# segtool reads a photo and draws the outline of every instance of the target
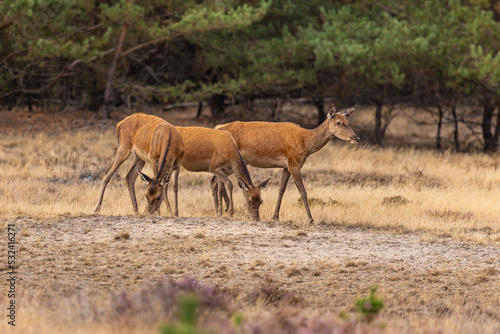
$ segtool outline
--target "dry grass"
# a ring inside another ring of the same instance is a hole
[[[440,153],[410,149],[379,149],[351,146],[337,141],[311,157],[302,169],[313,215],[317,224],[349,226],[363,226],[393,230],[398,232],[421,231],[435,235],[447,235],[458,240],[471,240],[485,243],[498,242],[500,238],[500,191],[499,157],[480,154],[455,154],[450,152]],[[0,216],[4,219],[29,216],[47,220],[62,216],[90,216],[97,197],[102,176],[114,156],[117,143],[112,130],[103,133],[92,131],[54,135],[40,134],[30,137],[9,137],[0,139],[0,162],[2,169],[0,180],[0,193],[2,197]],[[208,181],[211,176],[207,173],[193,173],[182,171],[180,177],[180,213],[182,217],[215,216]],[[132,162],[128,160],[108,185],[103,204],[102,215],[134,214],[123,178]],[[296,188],[291,180],[283,200],[280,220],[305,228],[305,212]],[[272,177],[270,185],[263,193],[264,203],[261,208],[262,220],[270,219],[274,210],[280,176],[280,170],[260,170],[249,168],[256,183],[268,177]],[[235,189],[236,210],[235,219],[248,219],[242,206],[240,191]],[[144,206],[143,194],[145,187],[139,179],[136,186],[140,206]],[[151,174],[150,168],[146,166],[145,171]],[[163,214],[168,214],[163,206]]]
[[[134,216],[124,179],[132,161],[124,164],[108,185],[100,217],[92,213],[104,172],[110,164],[117,146],[113,129],[102,130],[44,133],[0,137],[0,226],[4,228],[9,221],[18,221],[19,253],[25,294],[20,332],[97,332],[155,332],[158,319],[141,327],[142,318],[127,319],[133,323],[118,322],[113,318],[96,320],[92,317],[108,307],[108,291],[134,291],[167,275],[176,279],[192,274],[215,285],[228,288],[247,319],[295,318],[292,311],[272,308],[264,302],[271,297],[262,296],[262,284],[279,286],[283,295],[291,291],[301,297],[301,310],[309,315],[346,313],[352,318],[355,297],[367,295],[369,286],[376,283],[387,306],[377,324],[387,326],[385,333],[414,332],[446,332],[495,333],[498,329],[500,255],[496,252],[500,243],[500,162],[498,156],[390,148],[377,149],[361,145],[357,147],[336,140],[307,160],[303,173],[315,223],[307,226],[305,210],[292,180],[283,199],[280,222],[267,222],[273,214],[281,171],[249,169],[255,184],[271,176],[271,182],[263,194],[260,224],[248,222],[239,189],[235,187],[235,216],[239,229],[231,229],[235,221],[221,220],[219,226],[200,217],[215,217],[208,174],[180,172],[179,211],[182,218],[171,224],[162,217]],[[371,255],[405,237],[416,237],[420,246],[435,249],[442,256],[435,262],[412,266],[418,258],[389,261],[374,261]],[[446,252],[452,243],[463,248],[491,248],[494,252],[482,258],[459,258]],[[314,248],[323,247],[332,253],[348,243],[355,243],[352,249],[342,250],[344,258],[309,257]],[[144,183],[136,182],[136,191],[140,206],[144,207]],[[249,303],[247,298],[256,288],[262,303]],[[371,236],[358,243],[354,232]],[[4,287],[0,285],[0,304],[5,305]],[[362,251],[365,246],[375,252],[365,256]],[[48,288],[52,296],[49,301],[42,291]],[[363,332],[377,331],[376,325]],[[0,332],[7,328],[1,322]],[[162,216],[168,215],[163,205]],[[152,174],[148,165],[144,172]]]

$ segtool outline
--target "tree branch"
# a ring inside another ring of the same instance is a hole
[[[29,94],[39,94],[49,88],[53,86],[70,71],[77,65],[83,61],[82,58],[74,61],[70,64],[66,66],[63,70],[61,70],[57,76],[50,80],[50,82],[43,86],[37,89],[22,89],[24,88],[14,90],[0,95],[0,98],[4,98],[11,95],[20,93]],[[104,55],[111,54],[114,50],[114,48],[104,52]],[[91,62],[98,58],[94,56],[89,59],[89,62]]]

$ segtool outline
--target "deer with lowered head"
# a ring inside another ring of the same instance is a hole
[[[161,204],[165,196],[166,188],[170,178],[173,168],[177,166],[184,153],[184,145],[181,136],[175,127],[160,117],[137,113],[126,118],[117,124],[116,131],[118,142],[118,148],[111,166],[107,171],[103,179],[99,199],[94,209],[95,213],[100,211],[105,189],[111,178],[116,171],[129,156],[134,152],[134,162],[126,177],[126,181],[135,214],[138,210],[134,186],[137,176],[140,174],[143,181],[147,182],[148,186],[146,194],[147,202],[146,212],[150,214],[158,213]],[[151,163],[154,175],[153,179],[141,172],[146,162]]]
[[[214,202],[218,214],[222,215],[222,191],[227,187],[229,196],[227,198],[228,210],[231,215],[234,213],[233,196],[232,198],[233,185],[228,176],[234,173],[237,177],[239,187],[243,190],[244,202],[247,211],[253,220],[259,220],[259,208],[262,203],[261,194],[261,190],[265,188],[269,179],[256,186],[253,185],[251,178],[246,165],[230,133],[223,131],[200,127],[176,127],[182,138],[184,145],[184,154],[180,160],[180,165],[189,171],[198,172],[212,172],[218,185],[218,192],[214,194]],[[177,168],[173,181],[174,199],[174,215],[178,214],[178,176],[181,168]],[[167,198],[167,206],[171,206],[169,204]]]
[[[347,119],[357,106],[337,112],[333,103],[327,114],[327,119],[315,129],[305,129],[296,124],[287,122],[234,122],[216,126],[215,129],[228,131],[233,137],[246,163],[257,168],[282,168],[281,183],[277,203],[272,219],[278,221],[281,203],[288,181],[291,175],[304,204],[309,223],[313,222],[307,199],[307,194],[302,180],[301,170],[308,156],[320,150],[334,137],[353,143],[358,143],[360,139],[350,127]],[[212,187],[220,193],[219,186],[212,178]],[[220,197],[214,200],[220,200]]]

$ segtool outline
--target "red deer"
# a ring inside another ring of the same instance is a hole
[[[276,207],[272,219],[278,220],[281,203],[290,175],[295,183],[304,204],[309,222],[313,222],[307,199],[307,194],[303,184],[301,169],[308,156],[318,151],[326,145],[334,136],[351,143],[358,143],[360,139],[349,126],[347,118],[351,115],[357,106],[350,107],[337,113],[333,103],[327,114],[327,118],[320,126],[311,130],[305,129],[295,124],[286,122],[277,123],[267,122],[234,122],[216,126],[215,129],[228,131],[233,137],[246,163],[257,168],[283,168],[280,188]],[[218,187],[212,178],[212,187]]]
[[[254,186],[245,163],[232,137],[228,132],[200,127],[176,127],[182,138],[185,150],[179,165],[190,171],[197,172],[210,172],[214,174],[217,181],[221,186],[219,187],[220,191],[217,196],[222,196],[223,184],[228,188],[228,209],[230,214],[233,214],[234,210],[232,194],[233,185],[228,176],[234,173],[238,179],[238,184],[243,191],[245,202],[245,206],[252,219],[259,220],[259,208],[262,202],[261,195],[261,189],[264,189],[269,179],[257,186]],[[178,204],[177,200],[178,188],[178,176],[181,168],[177,168],[173,181],[174,195],[174,214],[177,215],[178,211]],[[222,200],[215,202],[218,215],[222,215]]]
[[[138,209],[134,186],[136,180],[139,173],[144,181],[148,183],[148,188],[146,193],[147,203],[146,212],[150,214],[159,212],[160,205],[164,198],[165,188],[169,181],[173,168],[176,167],[184,152],[184,145],[180,134],[171,124],[159,117],[140,113],[136,113],[126,118],[117,124],[116,131],[118,142],[118,148],[112,164],[104,176],[98,201],[94,209],[95,213],[100,211],[105,189],[112,176],[133,151],[134,155],[134,162],[126,177],[126,181],[134,210],[137,214]],[[147,161],[152,164],[154,179],[140,172]]]

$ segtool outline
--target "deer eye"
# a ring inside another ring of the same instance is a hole
[[[336,124],[338,125],[341,125],[341,122],[339,121],[338,120]]]

